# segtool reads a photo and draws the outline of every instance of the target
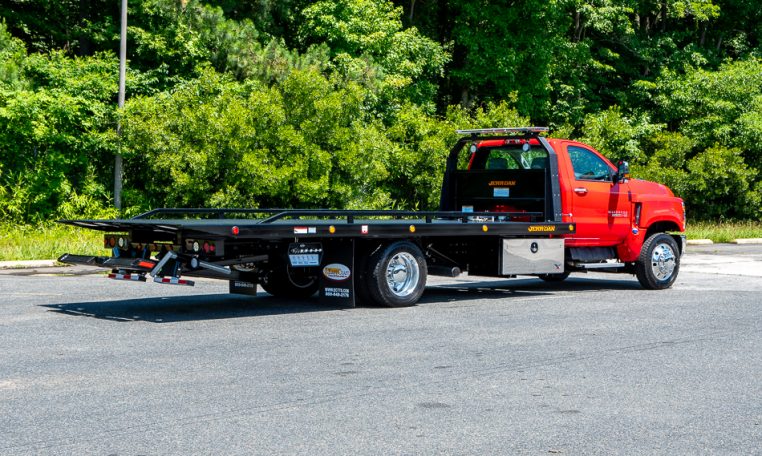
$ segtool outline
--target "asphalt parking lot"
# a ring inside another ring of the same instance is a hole
[[[203,280],[193,288],[111,281],[78,268],[1,272],[0,281],[0,454],[655,454],[761,454],[762,437],[762,246],[713,246],[691,248],[673,289],[645,292],[631,276],[596,274],[573,276],[565,283],[550,286],[535,279],[477,281],[470,277],[432,280],[420,304],[404,309],[361,308],[343,309],[261,296],[250,298],[227,294],[227,284]]]

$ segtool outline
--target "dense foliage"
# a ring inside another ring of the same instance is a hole
[[[556,135],[583,139],[611,158],[630,160],[635,176],[662,181],[687,200],[689,212],[697,218],[762,219],[762,8],[747,0],[488,0],[321,0],[129,0],[127,104],[121,113],[116,108],[118,81],[119,1],[9,0],[0,5],[0,218],[8,222],[38,222],[56,217],[113,216],[113,162],[117,152],[125,157],[124,212],[129,215],[157,206],[320,207],[343,208],[436,208],[444,160],[457,128],[535,124],[551,126]]]

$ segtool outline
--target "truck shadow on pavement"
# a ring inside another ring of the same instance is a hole
[[[120,300],[55,304],[42,305],[54,312],[74,316],[87,317],[122,322],[140,321],[158,323],[254,317],[288,314],[343,310],[337,306],[328,306],[320,304],[317,299],[301,300],[276,298],[260,292],[256,297],[230,294],[214,294],[162,297],[154,297]]]
[[[226,294],[214,294],[162,297],[154,297],[104,301],[49,304],[40,305],[53,312],[71,316],[86,317],[119,322],[137,322],[166,323],[236,318],[244,318],[303,313],[353,310],[338,306],[331,306],[320,303],[316,297],[305,300],[276,298],[259,292],[256,297]],[[542,297],[555,297],[560,293],[599,290],[636,290],[641,288],[635,280],[604,280],[571,278],[562,283],[544,283],[534,279],[467,282],[429,286],[417,305],[433,306],[444,303],[467,303],[474,300],[506,300],[507,305],[515,298]],[[360,302],[358,308],[376,307]]]
[[[432,304],[445,301],[449,302],[476,299],[505,299],[547,296],[552,297],[565,292],[605,291],[626,290],[643,290],[638,282],[633,280],[606,280],[572,277],[563,282],[556,283],[540,281],[536,279],[525,279],[478,281],[465,281],[461,283],[439,285],[428,287],[418,304]]]

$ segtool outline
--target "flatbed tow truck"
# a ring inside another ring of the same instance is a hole
[[[192,277],[228,280],[231,293],[255,295],[259,286],[273,296],[307,298],[319,292],[320,299],[330,304],[352,307],[359,303],[396,307],[414,305],[423,294],[428,274],[456,277],[463,272],[478,276],[509,277],[531,274],[547,281],[563,281],[570,272],[594,270],[635,274],[646,289],[661,289],[671,286],[677,275],[684,242],[685,212],[683,202],[662,185],[630,179],[626,161],[616,167],[589,146],[572,141],[545,138],[546,127],[459,130],[463,136],[450,151],[444,175],[439,211],[255,209],[224,208],[220,209],[159,208],[125,220],[59,220],[63,223],[104,232],[104,247],[111,250],[111,256],[61,255],[59,262],[92,265],[110,269],[110,279],[146,282],[148,275],[161,284],[193,285]]]

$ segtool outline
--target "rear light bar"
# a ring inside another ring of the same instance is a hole
[[[513,134],[534,134],[547,133],[550,129],[547,127],[505,127],[501,128],[470,129],[466,130],[457,130],[457,133],[461,135],[482,135]]]
[[[203,253],[207,255],[211,255],[220,254],[221,247],[222,243],[221,241],[205,240],[197,239],[185,239],[185,249],[187,252],[198,253]]]
[[[163,249],[168,250],[179,250],[180,246],[167,243],[137,243],[130,240],[128,235],[122,234],[106,234],[104,237],[104,248],[110,249],[117,248],[121,250],[128,250],[131,248],[141,251],[146,248],[149,252],[159,252]]]
[[[108,234],[104,236],[104,248],[113,248],[118,247],[121,249],[126,249],[129,245],[129,240],[126,235],[114,234]]]

